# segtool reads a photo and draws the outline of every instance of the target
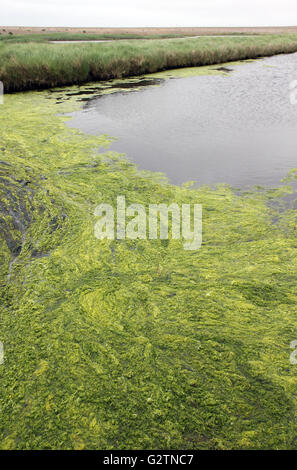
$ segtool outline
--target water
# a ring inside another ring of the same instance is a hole
[[[297,167],[297,105],[291,105],[289,83],[297,78],[297,54],[277,56],[254,62],[232,66],[233,72],[227,75],[203,76],[165,80],[159,86],[145,88],[135,92],[123,92],[89,99],[82,110],[73,114],[69,125],[92,135],[108,134],[118,139],[111,146],[112,150],[126,153],[128,158],[137,164],[140,169],[164,172],[174,184],[180,184],[191,179],[203,184],[226,183],[239,187],[255,184],[273,186],[277,185],[290,169]]]

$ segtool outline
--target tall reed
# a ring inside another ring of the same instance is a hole
[[[0,80],[3,81],[6,92],[20,91],[83,83],[91,81],[104,80],[146,74],[168,69],[217,64],[232,61],[257,58],[263,56],[269,56],[277,54],[297,52],[297,35],[277,35],[273,36],[237,37],[204,37],[192,39],[185,39],[114,41],[107,43],[59,44],[32,43],[15,44],[0,40]]]

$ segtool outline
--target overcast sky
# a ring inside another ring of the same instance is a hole
[[[162,26],[253,26],[297,26],[297,0],[0,0],[0,24],[8,26],[29,26],[116,27],[124,26],[129,27]]]

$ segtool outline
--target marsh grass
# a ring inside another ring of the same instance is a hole
[[[55,33],[25,34],[21,34],[13,35],[5,34],[0,35],[0,41],[8,41],[11,43],[26,43],[31,42],[42,43],[50,41],[62,41],[71,40],[75,41],[96,40],[107,40],[152,39],[157,39],[181,37],[186,36],[182,33],[178,34],[169,33],[165,34],[146,34],[146,35],[134,33],[107,33],[103,34],[89,33],[88,32],[84,33],[54,32]]]
[[[114,41],[107,43],[60,44],[32,43],[21,43],[15,44],[9,40],[0,41],[0,79],[4,84],[6,92],[20,91],[83,83],[93,81],[127,77],[157,72],[161,70],[217,64],[232,61],[250,59],[284,53],[297,52],[297,35],[275,35],[273,36],[238,37],[207,37],[207,38],[129,41]]]

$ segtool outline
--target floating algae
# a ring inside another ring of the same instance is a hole
[[[217,65],[210,66],[190,67],[179,69],[165,70],[157,73],[127,78],[129,79],[115,79],[80,85],[73,85],[67,88],[55,88],[48,90],[47,99],[55,98],[56,102],[60,104],[70,100],[75,96],[77,101],[88,101],[99,96],[116,93],[136,91],[144,88],[158,86],[166,79],[173,78],[182,78],[205,75],[221,75],[226,76],[231,70],[227,67],[238,65],[243,65],[239,62],[224,63],[219,69]],[[255,61],[244,61],[246,63]],[[73,110],[73,108],[68,109]]]
[[[236,65],[253,62],[256,60],[250,60],[248,61],[241,61],[231,62],[225,63],[220,66],[216,65],[203,66],[195,67],[186,67],[178,69],[166,70],[147,75],[145,76],[148,78],[162,79],[171,78],[185,78],[195,76],[208,75],[221,75],[225,76],[229,74],[232,70],[228,68]]]
[[[136,167],[108,149],[109,140],[106,136],[90,137],[67,127],[61,112],[70,112],[79,106],[72,95],[59,105],[55,104],[58,93],[39,92],[6,96],[5,105],[0,108],[1,160],[0,199],[1,235],[1,268],[0,341],[4,344],[5,362],[0,367],[0,448],[5,449],[148,449],[217,449],[294,448],[296,432],[296,402],[297,370],[289,361],[289,343],[297,338],[296,315],[296,213],[291,211],[280,214],[277,224],[270,224],[275,211],[266,205],[266,201],[280,195],[281,191],[251,191],[236,194],[227,186],[191,188],[168,185],[160,175],[139,172]],[[94,208],[100,202],[115,204],[117,195],[125,195],[128,203],[203,203],[203,246],[198,252],[186,252],[179,240],[99,241],[93,236]]]

